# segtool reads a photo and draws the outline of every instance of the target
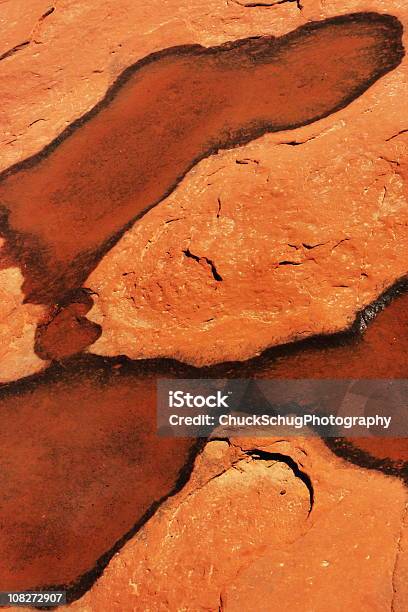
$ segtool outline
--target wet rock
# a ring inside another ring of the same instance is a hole
[[[37,243],[42,257],[20,258],[27,298],[41,303],[49,292],[57,303],[78,276],[99,295],[89,318],[103,327],[103,334],[90,350],[103,355],[125,354],[132,358],[171,356],[198,365],[250,357],[270,346],[320,333],[331,333],[351,325],[357,313],[406,272],[406,236],[403,230],[406,219],[406,150],[403,118],[405,61],[347,107],[310,126],[260,138],[248,145],[210,157],[194,167],[173,193],[129,230],[86,281],[87,269],[96,263],[89,253],[67,267],[57,262],[59,252]],[[153,53],[182,43],[212,46],[251,36],[280,36],[306,23],[368,8],[357,1],[333,9],[312,1],[301,7],[291,1],[267,9],[234,3],[189,4],[187,14],[179,3],[147,9],[130,3],[108,3],[96,14],[91,4],[66,1],[55,7],[35,3],[25,17],[17,19],[16,6],[6,8],[9,23],[3,34],[2,75],[9,89],[2,109],[5,126],[4,168],[37,152],[100,99],[124,67]],[[40,193],[29,191],[30,215],[23,213],[19,248],[28,241],[26,223],[44,204]],[[404,24],[407,11],[400,2],[372,1],[368,10],[393,14]],[[50,232],[75,250],[76,232]],[[33,282],[38,295],[34,298],[27,278],[33,261],[40,265]],[[96,337],[93,332],[73,342],[72,353]],[[95,23],[105,22],[104,38],[96,44]],[[128,22],[133,17],[138,26],[138,37],[128,36]],[[80,49],[71,40],[80,34],[85,46]],[[68,328],[62,315],[50,329],[50,333],[60,321],[62,329]],[[7,220],[12,226],[19,214],[15,212]],[[42,271],[54,267],[53,274],[42,277]],[[44,217],[44,233],[51,229]],[[2,203],[8,208],[7,191]],[[70,101],[56,105],[52,100]],[[44,190],[50,183],[45,176]]]
[[[39,152],[67,127],[89,110],[100,100],[121,72],[128,66],[152,53],[167,47],[189,44],[216,45],[245,36],[280,34],[305,22],[295,6],[285,5],[273,19],[266,20],[260,11],[252,11],[233,3],[227,5],[219,0],[204,3],[187,0],[164,3],[158,0],[143,6],[130,0],[108,0],[96,9],[93,1],[62,0],[55,6],[47,0],[32,0],[29,5],[22,0],[11,3],[3,3],[1,8],[2,26],[0,34],[0,77],[3,87],[2,106],[0,116],[0,169],[4,170]],[[21,263],[16,271],[16,261],[1,262],[10,269],[0,277],[4,308],[1,324],[2,347],[0,371],[0,383],[34,373],[47,366],[47,361],[40,360],[33,350],[36,323],[43,321],[44,309],[22,304],[25,294],[19,290],[26,279],[26,271]],[[74,341],[74,353],[82,342]],[[35,208],[30,215],[33,220],[37,213]]]
[[[120,547],[157,508],[166,497],[182,486],[191,470],[190,466],[199,446],[195,439],[167,438],[157,436],[155,406],[156,380],[148,370],[128,371],[116,364],[92,359],[49,369],[40,376],[10,384],[0,392],[0,481],[2,500],[0,511],[0,555],[3,560],[0,569],[0,588],[4,590],[23,590],[63,584],[72,590],[87,587]]]
[[[401,67],[388,74],[348,107],[311,126],[261,138],[241,148],[218,153],[196,165],[168,198],[142,218],[104,258],[86,282],[98,295],[89,318],[102,326],[102,335],[89,350],[102,355],[125,354],[132,358],[171,357],[200,366],[223,361],[247,359],[268,347],[321,334],[331,334],[352,326],[358,313],[408,271],[406,171],[407,148],[404,127],[407,59]],[[407,17],[398,2],[386,8],[405,22]]]
[[[408,371],[408,337],[406,331],[408,327],[408,295],[405,293],[396,297],[368,326],[363,336],[345,335],[323,342],[316,339],[292,345],[272,349],[259,358],[240,365],[236,364],[229,372],[231,376],[239,377],[276,379],[305,378],[348,379],[352,378],[369,379],[405,378]],[[408,438],[356,438],[347,439],[328,439],[331,449],[341,456],[345,456],[359,464],[372,467],[380,467],[389,473],[400,472],[401,468],[407,469],[408,455]]]
[[[3,26],[0,35],[1,78],[8,90],[2,101],[1,127],[2,139],[1,169],[5,168],[37,152],[72,122],[94,106],[124,68],[153,52],[172,46],[189,44],[216,45],[245,36],[281,34],[304,23],[308,17],[308,12],[303,16],[296,6],[290,3],[280,7],[273,16],[269,11],[248,9],[232,2],[228,4],[220,0],[210,0],[204,4],[197,0],[171,0],[165,3],[155,0],[146,5],[127,0],[107,0],[96,9],[93,0],[60,0],[55,6],[47,0],[32,0],[29,5],[23,0],[17,0],[2,5]]]
[[[358,311],[406,272],[407,143],[404,122],[405,62],[347,108],[312,126],[262,139],[232,151],[220,153],[194,167],[176,191],[125,235],[85,283],[99,294],[90,318],[103,326],[104,333],[91,350],[108,355],[123,353],[135,358],[167,355],[198,364],[250,357],[268,346],[350,326]],[[126,609],[167,610],[184,604],[186,609],[261,609],[271,598],[291,610],[303,602],[317,610],[342,606],[403,612],[407,606],[406,534],[401,527],[407,492],[398,480],[354,467],[335,457],[318,441],[237,441],[233,444],[215,440],[198,459],[188,486],[169,500],[113,560],[89,593],[71,607],[79,610]],[[109,393],[106,373],[102,367],[96,384],[84,369],[65,385],[57,381],[55,393],[22,393],[2,411],[14,433],[4,427],[2,486],[9,485],[3,520],[16,522],[2,533],[7,586],[34,586],[31,582],[72,580],[86,570],[150,508],[172,490],[191,455],[191,442],[158,440],[154,434],[153,401],[145,397],[142,382],[128,391],[122,380]],[[2,168],[36,153],[74,120],[93,107],[124,68],[152,52],[177,44],[217,45],[248,36],[284,34],[307,21],[359,10],[388,12],[407,23],[405,2],[396,0],[348,1],[334,7],[315,1],[287,2],[268,9],[238,2],[152,2],[144,6],[127,0],[109,0],[95,10],[95,2],[63,0],[55,7],[36,0],[28,6],[19,0],[1,8],[7,25],[1,33],[0,72],[8,92],[2,101]],[[63,347],[63,337],[74,332],[87,309],[77,304],[58,311],[51,324],[42,306],[25,303],[21,286],[26,269],[9,268],[1,272],[2,308],[0,335],[4,349],[0,370],[1,382],[28,375],[48,365],[34,354],[35,327],[46,324],[49,335],[38,334],[37,351],[45,358],[63,358],[86,346],[88,335]],[[350,372],[351,362],[383,376],[390,372],[389,359],[395,354],[394,375],[405,374],[403,357],[398,357],[395,337],[387,331],[329,356],[329,372]],[[321,356],[306,351],[286,365],[278,360],[276,366],[283,374],[301,364],[305,371],[327,372]],[[407,449],[374,449],[382,456],[400,458]],[[388,366],[376,358],[386,339]],[[37,485],[27,494],[27,481]]]
[[[92,299],[86,292],[81,291],[74,295],[70,295],[66,303],[57,306],[50,312],[45,322],[38,326],[36,336],[35,351],[43,360],[60,360],[80,352],[95,341],[101,335],[99,326],[89,321],[85,316],[93,304]]]
[[[399,66],[404,54],[401,40],[402,28],[400,21],[392,16],[369,13],[358,13],[308,24],[280,37],[244,38],[226,45],[204,48],[197,45],[166,49],[135,64],[122,74],[103,100],[79,124],[74,124],[36,158],[3,174],[0,183],[0,199],[4,207],[3,227],[9,253],[25,269],[24,289],[28,302],[53,303],[79,287],[97,263],[128,227],[169,194],[192,166],[220,149],[232,149],[266,133],[292,129],[315,121],[349,105],[379,79]],[[209,265],[215,280],[222,280],[211,260],[199,257],[186,248],[185,256]],[[305,82],[304,64],[309,65],[310,75]],[[326,58],[322,64],[322,50]]]

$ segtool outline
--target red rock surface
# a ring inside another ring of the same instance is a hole
[[[404,165],[407,153],[404,134],[397,135],[405,128],[406,59],[402,66],[377,83],[350,106],[307,128],[276,135],[267,135],[237,150],[221,152],[198,164],[168,198],[136,224],[106,256],[86,282],[97,295],[90,318],[102,326],[102,335],[90,350],[101,355],[125,354],[132,358],[162,356],[173,357],[199,366],[220,361],[246,359],[268,347],[320,333],[332,333],[351,326],[358,312],[407,271],[407,207]],[[395,6],[394,10],[404,21],[405,15]]]
[[[282,131],[311,123],[347,106],[380,79],[398,67],[404,57],[401,22],[395,17],[373,13],[358,13],[308,24],[280,37],[247,38],[216,47],[187,46],[167,49],[150,56],[123,73],[102,102],[81,122],[73,125],[39,157],[20,167],[15,167],[4,174],[0,183],[0,199],[4,207],[3,231],[7,238],[6,251],[25,269],[24,289],[27,301],[38,303],[59,301],[78,288],[101,257],[133,222],[163,199],[198,161],[222,149],[232,149],[268,132]],[[305,80],[304,65],[309,67],[309,76]],[[223,279],[213,270],[216,281]]]
[[[268,554],[259,557],[240,572],[234,582],[226,587],[221,596],[224,610],[241,611],[243,603],[247,611],[268,610],[264,602],[281,601],[280,609],[288,612],[295,609],[316,611],[357,609],[362,611],[403,610],[407,602],[398,599],[398,581],[404,578],[402,564],[406,562],[399,547],[407,506],[406,491],[400,497],[394,493],[387,501],[387,483],[364,478],[364,474],[359,473],[358,493],[353,484],[353,475],[338,466],[334,468],[327,467],[323,478],[318,476],[320,492],[320,517],[319,512],[319,492],[316,493],[316,513],[315,522],[308,533],[288,551],[270,550]],[[336,520],[329,510],[330,506],[336,508]]]
[[[46,308],[40,305],[24,304],[24,295],[21,288],[23,281],[23,277],[19,268],[15,267],[10,267],[0,271],[0,383],[6,383],[40,371],[47,365],[47,361],[43,361],[34,351],[34,346],[37,324],[42,321],[46,313]]]
[[[85,316],[93,304],[92,299],[86,291],[79,291],[74,295],[70,295],[67,302],[52,309],[37,328],[35,347],[36,354],[45,360],[60,360],[80,352],[96,340],[100,334],[99,326],[89,321]]]
[[[287,611],[297,610],[338,611],[353,609],[370,612],[391,609],[401,612],[406,608],[406,599],[402,598],[406,551],[400,545],[407,493],[401,482],[378,473],[358,469],[336,458],[317,440],[245,440],[233,441],[231,446],[224,442],[210,442],[197,462],[189,484],[175,497],[167,501],[161,509],[112,561],[104,575],[83,598],[68,608],[80,610],[99,610],[109,601],[112,610],[251,610],[267,611],[279,601],[279,609]],[[289,456],[298,468],[310,476],[315,498],[309,515],[310,497],[308,487],[284,462]],[[263,455],[259,460],[244,453],[257,449],[281,455]]]
[[[406,214],[408,163],[404,96],[406,92],[406,61],[347,108],[309,127],[259,139],[243,147],[216,155],[193,168],[174,193],[136,224],[105,257],[85,284],[97,293],[90,319],[102,325],[103,333],[91,350],[104,355],[126,354],[136,358],[164,355],[199,364],[251,357],[270,345],[346,328],[359,310],[407,271]],[[83,611],[116,610],[269,610],[271,601],[284,610],[407,610],[408,548],[403,523],[408,496],[400,480],[345,463],[317,440],[209,442],[185,488],[169,499],[116,556],[93,588],[70,607]],[[90,357],[60,366],[60,378],[53,380],[55,369],[40,378],[10,386],[2,398],[2,510],[1,525],[2,589],[75,580],[82,572],[95,569],[95,560],[117,542],[155,503],[174,489],[181,468],[188,463],[193,442],[158,439],[154,432],[154,381],[143,369],[123,382],[125,369]],[[266,7],[233,0],[151,2],[143,6],[130,0],[107,0],[97,7],[92,0],[61,0],[53,6],[46,2],[17,0],[1,4],[0,75],[5,91],[0,112],[2,169],[39,151],[73,121],[94,106],[125,67],[151,53],[179,43],[212,46],[254,35],[279,36],[307,22],[360,10],[393,13],[406,25],[408,12],[404,0],[289,1]],[[95,327],[83,321],[89,305],[79,302],[45,307],[24,302],[25,267],[18,269],[2,250],[0,319],[0,382],[21,378],[84,348],[95,336]],[[234,374],[275,377],[318,376],[405,377],[407,371],[406,296],[381,313],[359,341],[285,347],[246,364],[224,367]],[[353,445],[396,470],[408,456],[407,440],[353,440]],[[273,455],[251,456],[258,449]]]
[[[156,363],[122,364],[89,357],[50,370],[37,379],[13,384],[2,390],[0,400],[2,441],[0,457],[3,466],[1,487],[6,499],[2,504],[0,554],[7,561],[0,575],[0,587],[30,587],[50,582],[75,581],[84,572],[94,569],[96,559],[114,546],[156,501],[170,492],[179,471],[187,461],[189,443],[158,438],[155,434],[155,380],[157,376],[196,376],[203,373],[175,365],[171,367]],[[276,350],[256,361],[206,371],[206,375],[261,378],[326,377],[401,377],[406,370],[406,337],[407,295],[393,301],[368,328],[364,337],[358,341],[344,339],[338,347],[296,346]],[[366,466],[385,467],[391,473],[399,473],[408,459],[408,440],[374,439],[350,439],[349,446],[335,445],[332,450]],[[248,519],[246,515],[236,519],[240,531],[246,530]],[[224,458],[214,456],[213,468],[224,464]],[[355,449],[369,453],[362,462]],[[332,455],[333,465],[344,465]],[[30,494],[25,488],[27,482],[31,482]],[[382,349],[381,363],[377,358]],[[116,517],[112,521],[112,507]]]
[[[90,350],[105,355],[125,354],[132,358],[170,356],[199,365],[234,359],[245,359],[270,346],[320,333],[330,333],[350,325],[358,311],[378,296],[382,290],[406,273],[405,147],[403,130],[404,64],[381,79],[351,105],[307,128],[263,137],[242,148],[217,154],[195,166],[173,194],[136,224],[108,254],[86,282],[99,296],[89,317],[102,326],[102,335]],[[123,0],[120,4],[105,3],[97,17],[106,23],[102,44],[96,44],[92,4],[67,2],[49,8],[38,2],[38,20],[33,20],[34,5],[26,19],[19,15],[17,5],[5,5],[4,14],[8,24],[3,33],[2,75],[9,91],[1,112],[5,126],[4,167],[36,152],[97,101],[126,65],[171,45],[199,43],[207,47],[253,35],[280,36],[305,23],[359,10],[388,11],[405,23],[406,10],[401,2],[349,2],[341,7],[329,7],[313,1],[302,6],[289,2],[266,8],[212,2],[211,6],[189,5],[186,19],[182,6],[169,4],[148,11]],[[40,297],[71,281],[56,260],[52,283],[46,273],[35,280]],[[78,337],[52,355],[49,348],[41,353],[57,358],[80,349],[96,335],[85,338],[80,327]],[[81,234],[68,226],[65,236],[43,217],[44,229],[60,241],[74,244]],[[43,191],[31,190],[33,211],[45,206],[42,194],[51,181],[45,178]],[[14,211],[11,219],[23,232],[21,239],[25,245],[27,214]],[[50,268],[42,256],[60,253],[40,246],[35,254],[42,270]],[[60,316],[58,321],[73,334],[77,328],[75,320]],[[129,37],[128,25],[133,16],[138,26],[138,37]],[[23,258],[23,273],[27,295],[30,261]],[[72,42],[73,34],[86,41],[80,51]],[[80,260],[73,267],[85,273],[89,262]],[[30,100],[30,105],[16,105],[16,100]],[[33,327],[39,321],[34,315],[29,323]],[[2,194],[6,207],[10,193]],[[50,337],[63,337],[53,332],[50,325]],[[64,295],[53,297],[58,303]],[[96,223],[93,232],[103,227]]]
[[[88,357],[51,369],[36,379],[13,384],[2,390],[0,400],[2,441],[0,456],[2,469],[1,487],[6,499],[2,504],[0,554],[6,561],[0,574],[0,587],[31,587],[51,582],[74,581],[87,571],[94,572],[95,560],[113,547],[152,505],[171,491],[179,472],[188,461],[189,442],[157,438],[155,434],[155,380],[157,376],[196,376],[203,373],[172,364],[122,364]],[[206,375],[215,376],[284,378],[299,377],[397,377],[403,375],[406,339],[407,295],[395,300],[371,325],[361,341],[344,340],[338,347],[298,346],[276,350],[256,361],[206,371]],[[389,466],[390,473],[400,472],[408,457],[407,440],[352,439],[353,447],[334,446],[333,450],[353,460],[355,448],[370,454],[362,463],[367,466]],[[224,456],[211,452],[211,475],[229,465]],[[249,516],[236,514],[237,536],[248,529]],[[235,493],[232,489],[224,503],[227,508],[234,501]],[[343,466],[343,462],[332,455],[332,465]],[[302,503],[307,503],[303,485],[299,493]],[[377,502],[366,492],[372,506]],[[330,520],[338,520],[334,509]],[[382,361],[377,361],[382,346]],[[24,485],[31,483],[30,494]],[[207,467],[201,478],[207,478]],[[249,487],[248,498],[254,492]]]
[[[239,368],[228,370],[229,374],[236,377],[277,378],[289,379],[294,378],[317,378],[338,379],[359,378],[364,379],[405,378],[408,371],[408,294],[397,298],[369,324],[363,336],[340,337],[334,342],[309,342],[292,345],[271,350],[256,360],[251,360]],[[373,437],[369,439],[359,439],[353,438],[350,442],[354,448],[369,454],[371,458],[368,463],[372,465],[377,461],[384,464],[398,465],[408,461],[408,438],[394,439]],[[343,452],[348,456],[353,455],[353,448],[345,448],[340,441],[337,446],[339,453]]]

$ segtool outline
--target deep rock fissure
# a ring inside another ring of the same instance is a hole
[[[206,262],[210,268],[212,275],[214,279],[215,280],[219,282],[223,280],[223,279],[217,270],[217,269],[213,261],[207,257],[201,257],[194,254],[189,250],[191,249],[186,249],[182,251],[187,258],[190,258],[199,263],[202,261]]]
[[[258,449],[254,450],[247,450],[243,452],[254,460],[273,461],[278,461],[286,464],[292,471],[294,475],[302,481],[309,491],[310,505],[308,513],[309,517],[311,513],[314,505],[314,488],[310,476],[300,468],[297,462],[291,456],[280,453],[273,453]]]

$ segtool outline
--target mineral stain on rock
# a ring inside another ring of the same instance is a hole
[[[89,292],[80,289],[67,295],[64,301],[52,308],[46,320],[37,327],[35,339],[35,349],[38,356],[44,360],[61,360],[83,350],[96,340],[100,334],[100,326],[88,320],[85,316],[92,306],[93,301]]]
[[[404,55],[401,24],[396,17],[374,13],[358,13],[307,24],[281,37],[253,37],[211,48],[196,45],[170,48],[151,55],[126,70],[99,104],[64,132],[38,155],[4,172],[0,185],[0,201],[3,211],[3,234],[8,240],[9,257],[24,269],[26,299],[31,302],[53,304],[81,285],[102,256],[131,224],[170,193],[190,168],[201,159],[221,149],[239,146],[268,132],[297,128],[329,115],[351,103],[381,77],[398,66]]]

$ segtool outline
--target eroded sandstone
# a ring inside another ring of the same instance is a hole
[[[102,355],[124,354],[132,358],[165,356],[201,366],[221,361],[247,359],[268,347],[321,334],[330,334],[352,326],[358,313],[407,272],[408,256],[406,224],[407,217],[405,105],[407,60],[345,109],[313,125],[293,132],[265,136],[237,150],[220,152],[195,166],[172,194],[131,229],[95,269],[87,283],[97,295],[89,318],[102,326],[102,336],[89,350]],[[406,16],[396,4],[393,9],[405,23]]]
[[[0,552],[4,561],[0,573],[0,584],[5,588],[30,588],[66,582],[73,597],[82,594],[90,584],[84,577],[91,575],[91,582],[105,566],[111,556],[140,526],[177,484],[180,476],[188,477],[192,459],[199,446],[194,441],[161,438],[156,435],[156,381],[158,377],[198,377],[202,372],[176,363],[150,362],[131,362],[88,355],[54,366],[42,375],[8,385],[0,394],[1,435],[0,454],[2,492]],[[305,345],[282,348],[251,362],[207,370],[206,375],[213,377],[294,378],[403,377],[406,372],[406,346],[407,294],[396,300],[376,318],[361,341],[345,339],[336,346]],[[351,439],[347,445],[342,441],[326,442],[334,452],[365,467],[378,468],[391,475],[402,476],[408,465],[408,440],[374,438]],[[218,452],[229,445],[224,444],[208,446],[206,457],[211,457],[211,470],[204,469],[203,479],[230,467],[238,456]],[[309,512],[312,498],[306,481],[302,481],[302,516]],[[286,448],[275,451],[290,456],[307,475],[310,469]],[[377,493],[366,488],[365,494],[374,507]],[[243,530],[249,517],[237,516],[237,522]],[[332,455],[333,466],[347,465]],[[267,499],[275,499],[275,493],[268,491]],[[250,487],[248,494],[257,496]],[[255,444],[246,450],[257,450]],[[317,485],[313,482],[314,499]],[[29,493],[26,482],[32,483]],[[98,558],[103,560],[94,568]],[[231,504],[235,494],[231,491]]]
[[[43,320],[47,309],[41,305],[25,304],[22,289],[23,278],[20,269],[16,267],[0,270],[0,383],[6,383],[42,370],[48,364],[37,356],[34,350],[36,329],[38,324]]]
[[[131,228],[84,283],[98,295],[89,318],[103,327],[103,334],[90,350],[105,355],[125,354],[132,358],[171,356],[199,366],[224,360],[246,359],[268,347],[320,333],[332,333],[350,325],[359,311],[406,272],[405,199],[406,149],[403,117],[405,63],[382,78],[351,105],[312,126],[276,135],[265,136],[237,150],[222,152],[196,165],[172,194]],[[84,40],[92,23],[90,8],[84,3],[78,13],[68,0],[53,11],[38,4],[39,16],[31,29],[22,21],[23,43],[17,43],[18,22],[6,32],[4,58],[1,66],[8,83],[14,83],[12,70],[20,72],[32,58],[35,63],[46,61],[50,71],[30,73],[14,89],[4,107],[4,118],[11,128],[4,146],[10,163],[36,152],[84,110],[89,110],[126,64],[173,45],[198,43],[208,47],[250,35],[279,36],[302,24],[369,8],[356,1],[342,7],[328,7],[312,1],[300,7],[292,1],[265,9],[232,2],[222,8],[217,1],[204,12],[202,6],[190,7],[187,22],[182,15],[182,7],[166,22],[168,5],[156,13],[138,9],[139,39],[122,41],[114,50],[110,41],[94,50],[93,61],[103,67],[91,71],[88,57],[81,64],[83,82],[79,87],[70,62],[78,64],[78,49],[66,53],[72,31],[82,31]],[[72,288],[71,268],[61,267],[57,250],[37,246],[32,245],[40,267],[53,270],[51,277],[38,273],[34,282],[41,302],[50,291],[57,303],[63,299],[61,287]],[[49,341],[38,345],[39,355],[57,359],[80,350],[97,336],[95,327],[77,327],[75,310],[60,315],[49,338],[63,338],[65,328],[80,335],[53,353]],[[26,82],[33,84],[36,78],[41,89],[33,88],[31,111],[47,110],[49,117],[33,117],[29,130],[17,131],[27,111],[16,106],[14,95],[24,96]],[[121,11],[108,5],[104,8],[113,40],[122,38],[127,24]],[[368,10],[392,14],[405,24],[406,10],[400,2],[373,1]],[[50,107],[48,91],[73,98],[71,106]],[[22,257],[25,294],[30,295],[30,261]],[[89,251],[74,262],[74,268],[84,275],[90,260]],[[69,231],[62,241],[72,246],[81,233]],[[19,246],[26,243],[25,212]],[[44,231],[57,236],[52,224],[45,222]],[[35,208],[44,205],[41,195],[29,205]],[[43,254],[54,254],[55,261],[48,264]],[[63,333],[53,333],[60,321]],[[59,304],[47,314],[61,311]],[[215,36],[216,23],[223,25]],[[124,2],[123,9],[135,11]]]
[[[270,602],[279,601],[281,610],[343,610],[351,607],[364,611],[392,609],[402,612],[407,602],[399,597],[403,577],[404,553],[399,548],[407,495],[403,483],[378,473],[358,469],[336,458],[317,440],[240,439],[227,442],[211,441],[197,461],[189,483],[177,496],[167,501],[161,509],[111,562],[104,574],[87,594],[68,609],[97,610],[109,599],[114,610],[195,610],[203,608],[211,610],[270,610]],[[313,491],[313,505],[310,513],[310,490],[285,462],[289,457],[301,472],[309,474]],[[352,588],[344,590],[344,584],[350,584]]]
[[[245,147],[245,151],[221,153],[195,167],[176,192],[129,232],[105,258],[87,281],[97,296],[89,318],[102,326],[102,337],[90,348],[92,352],[109,355],[125,354],[133,358],[165,356],[200,365],[228,360],[247,359],[269,346],[306,338],[314,334],[338,332],[352,325],[358,312],[374,300],[407,271],[406,190],[399,164],[406,154],[402,139],[393,144],[382,141],[394,130],[386,127],[387,119],[377,124],[375,102],[371,99],[354,120],[341,119],[323,128],[323,134],[298,146],[257,143]],[[369,143],[376,131],[380,139],[376,144]]]
[[[406,272],[406,199],[407,155],[404,115],[404,65],[342,112],[309,128],[267,137],[234,151],[221,153],[195,167],[176,192],[127,233],[85,284],[98,292],[92,316],[105,330],[94,351],[135,357],[169,355],[198,364],[250,356],[273,344],[343,328],[354,320],[356,312]],[[209,443],[187,487],[168,502],[115,558],[90,592],[70,607],[80,610],[125,609],[167,610],[184,603],[187,610],[202,605],[224,610],[261,609],[270,599],[282,601],[291,610],[304,600],[317,611],[344,602],[351,608],[406,610],[407,543],[402,523],[406,493],[398,480],[352,467],[328,453],[320,442],[220,441]],[[190,443],[158,442],[154,432],[152,399],[144,397],[143,384],[133,387],[142,403],[133,414],[134,398],[117,384],[114,395],[72,383],[41,388],[41,379],[29,389],[2,405],[18,445],[4,428],[3,476],[11,490],[5,520],[14,520],[21,528],[8,530],[5,549],[16,587],[31,576],[58,581],[62,569],[68,580],[91,567],[96,556],[121,536],[154,500],[171,491],[190,452]],[[241,2],[152,2],[143,7],[132,1],[106,1],[96,12],[94,2],[61,0],[56,7],[34,0],[28,6],[18,0],[1,7],[8,25],[3,32],[0,70],[8,91],[3,101],[1,121],[5,124],[1,163],[4,168],[36,152],[98,101],[126,65],[173,44],[217,45],[251,35],[281,35],[305,22],[362,9],[391,13],[406,23],[405,1],[343,1],[340,6],[305,0],[264,8]],[[37,357],[60,359],[85,347],[95,328],[82,323],[88,307],[80,302],[48,309],[25,303],[21,287],[27,270],[10,267],[1,273],[4,315],[2,381],[25,376],[48,365]],[[304,350],[275,360],[268,371],[271,375],[347,375],[354,367],[356,375],[404,376],[407,362],[396,339],[407,317],[397,308],[379,316],[393,318],[388,325],[370,328],[361,344],[326,351]],[[403,441],[380,444],[359,440],[359,446],[378,457],[400,461],[408,452]],[[291,458],[312,479],[313,511],[309,488],[282,459],[251,456],[258,450]],[[26,498],[13,507],[15,484],[22,495],[30,478],[36,485],[29,507]],[[120,418],[131,428],[141,422],[146,431],[137,439],[120,429]],[[64,436],[77,441],[80,429],[80,445],[74,452],[64,445]],[[127,407],[114,416],[104,402]],[[98,386],[110,377],[101,366]],[[88,369],[77,373],[78,379],[94,376]],[[157,454],[168,460],[157,471]],[[41,330],[46,326],[51,332],[43,341]],[[95,429],[89,428],[88,417],[95,416]],[[190,551],[200,536],[196,555]],[[255,575],[259,591],[252,590]],[[44,508],[49,521],[44,529]]]

